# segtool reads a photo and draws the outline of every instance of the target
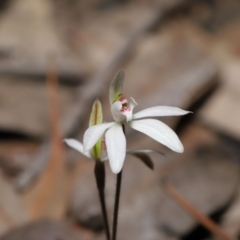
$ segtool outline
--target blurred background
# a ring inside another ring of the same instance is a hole
[[[83,134],[88,125],[92,104],[96,97],[102,102],[105,121],[111,121],[108,99],[109,84],[118,69],[124,68],[126,73],[124,93],[127,98],[134,97],[138,104],[136,111],[158,105],[175,106],[195,112],[183,117],[168,117],[160,119],[174,129],[182,140],[185,150],[183,154],[174,153],[146,136],[130,129],[126,129],[128,149],[154,149],[164,152],[164,157],[153,152],[154,171],[147,168],[135,158],[127,156],[124,167],[118,231],[119,239],[126,240],[169,240],[240,239],[240,190],[239,185],[240,153],[240,2],[236,0],[91,0],[0,0],[0,240],[79,240],[105,239],[99,201],[93,171],[95,163],[61,143],[63,138],[70,137],[82,140]],[[115,183],[115,178],[106,162],[107,179],[106,184],[106,196],[109,219],[112,223]],[[206,220],[212,219],[222,231],[218,236],[201,224],[210,225]],[[190,214],[189,203],[205,217],[202,223]],[[179,199],[170,190],[177,191],[184,199],[185,209],[179,205]],[[167,184],[162,184],[163,178]]]

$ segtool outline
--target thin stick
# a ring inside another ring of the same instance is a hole
[[[62,146],[62,139],[60,129],[59,96],[58,98],[59,91],[58,78],[54,67],[50,67],[48,72],[47,83],[47,87],[49,106],[49,114],[51,129],[50,134],[51,132],[51,153],[50,160],[46,169],[44,173],[39,180],[39,181],[35,187],[37,189],[39,188],[36,198],[32,207],[30,211],[33,217],[37,218],[41,215],[51,199],[60,175],[64,169],[64,160],[63,162],[64,154],[64,150]]]
[[[104,191],[105,185],[105,170],[104,163],[99,161],[96,161],[94,172],[95,174],[96,182],[99,194],[99,196],[101,207],[104,222],[106,237],[107,240],[110,240],[110,233],[108,221],[106,208]]]
[[[118,215],[119,205],[120,195],[121,185],[122,175],[122,171],[118,173],[117,176],[116,188],[115,199],[114,212],[113,223],[112,236],[112,240],[116,240],[117,230]]]
[[[229,236],[214,222],[209,218],[202,213],[196,208],[187,201],[171,184],[165,181],[163,181],[162,184],[163,187],[166,192],[172,197],[189,213],[195,218],[204,226],[211,232],[215,235],[220,239],[225,240],[235,240],[235,239]]]

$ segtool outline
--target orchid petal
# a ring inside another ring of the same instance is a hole
[[[126,121],[128,122],[132,120],[132,111],[131,110],[127,111],[129,110],[126,111],[122,113],[125,117]]]
[[[111,122],[109,123],[105,123],[97,125],[95,125],[87,129],[84,134],[83,143],[83,150],[84,152],[89,150],[96,144],[99,139],[103,134],[106,130],[115,124],[115,122]]]
[[[134,156],[140,160],[148,167],[153,170],[154,168],[154,164],[152,160],[149,155],[149,153],[157,153],[163,156],[165,156],[165,154],[157,150],[147,149],[142,149],[140,150],[127,150],[126,154],[130,154]]]
[[[105,139],[106,143],[110,166],[112,172],[116,174],[120,172],[123,166],[124,161],[126,154],[126,140],[125,136],[123,132],[122,125],[120,124],[116,124],[110,128],[106,133],[105,135]]]
[[[152,160],[149,155],[144,152],[143,152],[140,150],[135,150],[137,151],[131,150],[133,151],[127,151],[127,154],[130,154],[143,162],[146,166],[152,170],[154,169],[154,164]]]
[[[112,104],[111,105],[111,112],[113,117],[115,121],[120,122],[125,120],[125,116],[122,115],[121,111],[120,111],[122,107],[122,103],[119,101],[117,101]]]
[[[118,71],[114,77],[111,83],[109,91],[109,96],[110,106],[114,101],[118,100],[119,95],[122,93],[122,88],[124,80],[125,74],[123,69],[122,69]]]
[[[106,146],[105,136],[103,136],[101,140],[101,154],[100,159],[102,162],[108,160],[108,158]]]
[[[138,105],[136,101],[131,97],[130,98],[130,102],[129,106],[132,111],[133,111],[134,108]]]
[[[127,154],[140,153],[146,153],[144,154],[153,153],[157,153],[163,156],[164,156],[166,155],[162,152],[157,150],[151,149],[142,149],[138,150],[127,150],[126,154],[127,152]]]
[[[162,106],[154,106],[156,107],[151,107],[138,112],[133,115],[133,119],[137,119],[147,117],[154,117],[169,116],[173,116],[184,115],[190,113],[189,111],[186,111],[176,107]]]
[[[183,146],[178,137],[172,129],[162,122],[155,119],[142,119],[144,120],[139,120],[130,122],[130,126],[134,129],[141,132],[145,134],[164,145],[177,152],[183,152],[184,150]]]
[[[90,158],[91,158],[91,154],[90,151],[88,151],[84,153],[83,151],[83,147],[82,143],[81,143],[78,141],[74,139],[64,139],[63,141],[69,146],[74,149],[78,151],[84,155]]]
[[[111,109],[112,115],[115,121],[118,122],[122,122],[126,120],[127,122],[132,120],[132,110],[131,108],[124,111],[121,111],[122,107],[122,103],[119,101],[114,102],[111,106]]]

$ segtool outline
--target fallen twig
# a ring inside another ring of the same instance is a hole
[[[195,207],[186,200],[171,184],[165,181],[162,181],[162,186],[165,191],[175,200],[190,214],[195,218],[204,226],[211,232],[219,238],[223,240],[235,240],[235,239],[229,236],[214,222],[208,217],[206,216],[202,213]]]
[[[41,178],[42,186],[34,203],[32,210],[31,210],[33,217],[38,217],[41,213],[47,204],[50,198],[59,176],[64,167],[64,153],[62,145],[62,139],[60,131],[59,112],[58,89],[58,81],[55,69],[50,69],[48,73],[47,81],[47,85],[49,108],[49,113],[51,129],[51,154],[50,161],[44,174]]]

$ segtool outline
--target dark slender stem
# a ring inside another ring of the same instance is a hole
[[[95,174],[96,182],[99,194],[99,198],[100,200],[102,213],[104,222],[106,237],[107,240],[111,240],[109,226],[108,221],[106,208],[104,191],[105,185],[105,170],[104,163],[100,161],[97,160],[95,166],[94,172]]]
[[[116,240],[117,232],[118,213],[119,208],[120,194],[121,189],[122,175],[122,171],[121,171],[117,174],[116,189],[115,196],[114,213],[113,219],[112,234],[112,240]],[[125,135],[125,127],[123,123],[122,127],[124,135]]]
[[[120,194],[121,186],[122,174],[122,170],[121,172],[117,174],[116,190],[115,197],[114,213],[113,222],[112,236],[112,240],[116,240],[117,230],[118,214],[119,206]]]

